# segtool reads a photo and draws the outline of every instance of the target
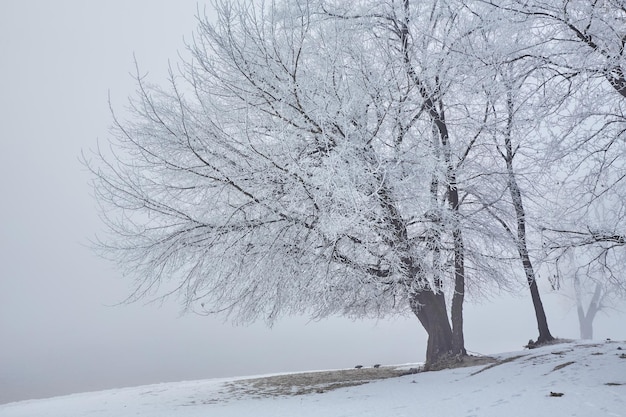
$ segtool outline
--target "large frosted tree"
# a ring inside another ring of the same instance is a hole
[[[100,248],[137,281],[134,297],[178,294],[188,307],[227,314],[236,321],[263,319],[271,322],[283,314],[377,316],[414,312],[429,335],[427,358],[429,365],[452,355],[463,356],[462,304],[465,291],[464,223],[459,195],[463,163],[481,129],[458,122],[468,109],[455,110],[463,84],[453,47],[468,33],[461,17],[466,11],[455,3],[363,2],[347,6],[344,2],[287,2],[259,7],[247,2],[224,2],[217,5],[217,23],[202,20],[189,50],[193,58],[178,72],[172,74],[168,89],[150,85],[138,76],[138,94],[132,102],[133,118],[117,121],[110,154],[103,152],[90,165],[96,175],[96,192],[112,234]],[[452,326],[447,311],[446,294],[452,299]],[[457,117],[451,125],[445,115]]]

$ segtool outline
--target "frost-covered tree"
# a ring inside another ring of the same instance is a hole
[[[520,160],[533,161],[534,158],[528,158],[523,154],[527,149],[528,143],[522,148],[520,129],[525,130],[530,128],[534,124],[536,129],[541,125],[517,120],[523,119],[536,111],[541,106],[529,106],[534,110],[530,112],[524,106],[533,101],[532,96],[538,92],[533,88],[527,89],[526,83],[534,85],[537,79],[535,69],[516,71],[515,65],[503,65],[494,83],[502,83],[504,90],[501,98],[493,101],[492,109],[496,125],[500,126],[496,131],[497,148],[505,166],[506,176],[506,185],[510,198],[510,208],[502,207],[503,211],[512,211],[514,215],[500,216],[493,211],[494,218],[501,224],[506,233],[513,240],[529,288],[537,322],[539,335],[536,343],[545,343],[554,339],[550,332],[537,281],[536,268],[531,254],[532,246],[530,242],[530,237],[526,199],[532,187],[526,187],[526,197],[520,183],[521,181],[540,177],[537,172],[539,166],[527,165],[525,170],[520,170],[517,166]],[[525,175],[519,171],[531,171]]]
[[[466,35],[456,2],[408,3],[288,1],[263,5],[239,2],[219,2],[215,25],[202,18],[189,50],[193,58],[176,74],[172,70],[169,88],[154,87],[138,76],[138,94],[132,102],[133,118],[115,121],[110,153],[102,152],[90,166],[95,174],[95,189],[112,236],[102,242],[101,249],[137,280],[133,297],[179,294],[187,307],[210,313],[221,312],[240,322],[262,318],[271,323],[283,314],[377,316],[414,312],[428,333],[427,363],[432,364],[447,356],[465,354],[462,329],[462,303],[465,290],[465,253],[457,171],[474,142],[452,140],[478,135],[459,121],[468,108],[453,109],[463,84],[453,46]],[[446,292],[453,298],[451,327],[446,304]],[[445,110],[457,117],[452,134]]]
[[[621,258],[626,235],[624,227],[624,161],[624,99],[626,92],[624,42],[626,38],[626,4],[621,0],[591,1],[586,0],[532,1],[481,1],[494,9],[495,14],[517,25],[527,25],[524,34],[524,47],[519,49],[522,60],[535,60],[539,69],[546,75],[535,83],[548,106],[533,105],[534,109],[546,108],[542,129],[532,129],[532,135],[542,138],[534,147],[552,167],[543,167],[552,176],[538,183],[543,194],[542,203],[534,212],[537,218],[542,217],[536,224],[542,231],[543,249],[546,260],[556,262],[568,253],[600,253],[613,252],[614,257]],[[581,268],[587,262],[581,262],[570,267]],[[580,274],[560,274],[579,278]],[[567,259],[586,259],[585,255]],[[598,259],[595,254],[590,259]]]

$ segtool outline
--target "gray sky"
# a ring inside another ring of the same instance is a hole
[[[80,153],[105,140],[111,120],[107,100],[109,90],[116,110],[121,112],[134,87],[130,72],[134,71],[133,52],[152,81],[163,81],[169,60],[178,61],[177,50],[184,50],[183,37],[189,38],[195,26],[196,9],[206,3],[187,0],[111,0],[104,2],[81,0],[1,0],[0,5],[0,219],[0,402],[147,383],[285,371],[348,367],[361,364],[414,362],[424,360],[426,336],[415,317],[375,322],[338,319],[310,322],[303,318],[286,319],[269,330],[261,324],[236,328],[215,318],[179,314],[178,304],[114,306],[127,295],[130,288],[110,265],[93,254],[86,246],[101,227],[89,186],[89,175],[79,162]],[[483,353],[517,350],[529,339],[537,336],[530,298],[524,294],[466,306],[466,341],[468,350]],[[577,338],[576,320],[561,298],[543,292],[553,335]],[[617,318],[598,318],[596,337],[626,338],[625,330]]]

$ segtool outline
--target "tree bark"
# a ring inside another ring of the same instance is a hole
[[[453,232],[455,243],[455,282],[454,293],[452,299],[451,314],[452,326],[453,350],[454,354],[465,356],[467,353],[464,344],[463,317],[463,306],[465,286],[464,253],[464,246],[460,229]]]
[[[451,225],[453,238],[454,270],[454,291],[452,297],[451,313],[452,329],[453,351],[456,355],[466,355],[466,350],[464,346],[463,319],[463,307],[465,286],[464,249],[463,235],[458,223],[459,203],[459,195],[457,186],[456,173],[452,160],[445,115],[441,104],[439,111],[431,111],[431,117],[434,123],[435,147],[441,145],[443,149],[443,155],[446,166],[446,182],[447,186],[446,193],[449,207],[453,216]],[[441,259],[441,240],[440,231],[436,229],[433,246],[434,258],[433,266],[436,273],[443,270]],[[434,207],[437,203],[437,198],[439,183],[435,174],[431,182],[431,194]],[[441,290],[440,279],[435,276],[435,286],[437,291]],[[436,221],[441,225],[441,216],[437,215]],[[436,157],[440,158],[440,153],[436,151]]]
[[[454,354],[452,331],[448,320],[447,311],[444,294],[441,292],[435,293],[428,289],[424,289],[414,293],[410,301],[412,310],[428,334],[428,337],[425,368],[428,369]]]
[[[509,187],[516,215],[517,223],[517,247],[530,291],[537,322],[539,334],[537,341],[540,344],[553,340],[555,338],[550,333],[545,312],[540,295],[533,266],[528,251],[526,241],[526,234],[525,211],[522,200],[521,192],[512,169],[512,158],[506,162],[509,173]],[[510,140],[507,147],[510,149]]]
[[[537,340],[537,344],[548,342],[554,339],[549,330],[547,319],[538,288],[530,260],[527,254],[523,255],[523,263],[528,266],[528,270],[526,266],[525,267],[526,275],[530,290],[538,326],[539,336]]]
[[[449,207],[452,213],[452,232],[454,244],[454,292],[452,298],[451,314],[452,326],[453,350],[455,355],[466,355],[464,344],[463,321],[463,307],[465,287],[464,250],[465,251],[463,236],[459,223],[459,205],[460,201],[458,192],[456,170],[452,160],[448,131],[442,103],[440,101],[440,108],[438,112],[431,112],[431,116],[439,133],[442,144],[444,157],[446,165],[447,195]]]

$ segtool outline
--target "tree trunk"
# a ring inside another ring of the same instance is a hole
[[[539,344],[554,340],[554,337],[550,333],[545,312],[540,295],[530,260],[526,252],[523,262],[525,265],[528,264],[530,269],[525,269],[526,275],[530,290],[538,327],[539,335],[537,342]]]
[[[467,354],[464,345],[463,320],[463,308],[465,285],[464,252],[463,236],[458,224],[456,217],[459,210],[459,199],[454,168],[451,162],[451,154],[447,137],[447,130],[444,119],[439,126],[436,126],[434,144],[436,157],[441,156],[437,151],[440,139],[444,149],[444,155],[447,167],[447,195],[449,206],[455,216],[452,227],[452,232],[454,243],[454,290],[452,298],[451,313],[453,350],[454,354],[463,356]],[[433,242],[432,246],[433,256],[433,269],[436,275],[444,270],[441,258],[441,234],[439,228],[442,224],[441,215],[437,214],[432,220],[437,223],[433,231]],[[439,182],[437,177],[434,173],[431,182],[431,195],[433,208],[437,206]],[[439,292],[442,288],[440,277],[435,276],[435,289]]]
[[[576,290],[577,306],[577,311],[579,323],[580,337],[581,339],[586,340],[593,339],[593,322],[598,311],[601,311],[601,298],[603,287],[599,282],[596,285],[593,296],[589,303],[586,314],[582,304],[582,293],[580,289],[580,279],[575,275],[574,281]]]
[[[579,311],[579,322],[580,338],[584,340],[589,340],[593,339],[593,318],[585,316],[584,313],[581,318],[581,315]]]
[[[410,301],[412,310],[419,320],[428,334],[427,350],[426,355],[426,369],[430,368],[453,354],[452,330],[449,324],[444,294],[441,292],[435,293],[427,289],[414,293]]]
[[[525,211],[523,203],[521,191],[519,187],[513,167],[513,161],[515,153],[513,151],[511,136],[514,111],[512,94],[509,92],[507,97],[508,117],[507,131],[505,137],[505,145],[506,155],[502,155],[505,158],[508,175],[508,186],[510,193],[516,216],[516,223],[517,229],[516,244],[518,251],[529,287],[537,321],[539,336],[537,340],[538,344],[548,342],[554,339],[549,330],[546,316],[541,299],[532,262],[529,255],[526,238],[526,232]]]
[[[453,348],[454,354],[464,356],[466,352],[464,345],[463,322],[463,307],[465,287],[464,250],[463,237],[459,222],[459,206],[460,202],[457,184],[456,167],[452,160],[452,155],[449,138],[443,103],[439,100],[439,110],[435,112],[434,103],[430,108],[430,115],[439,134],[443,150],[444,159],[446,164],[447,195],[449,207],[452,213],[452,232],[454,243],[454,271],[455,283],[451,309]]]
[[[409,50],[410,35],[409,30],[409,0],[403,0],[404,20],[400,21],[399,32],[404,64],[409,78],[417,88],[424,102],[423,108],[427,110],[435,131],[442,145],[446,167],[446,175],[449,206],[453,212],[453,218],[452,230],[455,241],[454,245],[455,263],[455,291],[453,297],[451,314],[454,325],[454,334],[449,323],[444,294],[436,287],[434,292],[429,288],[416,292],[411,301],[411,307],[426,330],[429,336],[426,361],[427,368],[445,357],[453,354],[465,355],[463,332],[462,304],[464,299],[464,250],[462,237],[456,216],[458,212],[459,201],[455,168],[452,162],[449,140],[449,135],[442,103],[439,99],[437,89],[431,90],[420,78],[412,65]]]
[[[455,355],[460,355],[465,356],[467,353],[464,344],[463,319],[463,306],[465,286],[464,253],[464,247],[461,230],[455,230],[454,234],[455,246],[454,250],[455,256],[455,285],[451,309],[453,351]]]
[[[522,201],[521,193],[512,170],[512,161],[507,161],[507,167],[509,170],[509,187],[516,214],[517,222],[517,244],[518,250],[530,291],[537,322],[539,334],[537,341],[539,344],[554,340],[554,338],[550,333],[544,308],[541,299],[532,262],[529,255],[526,242],[525,216],[525,212]]]

